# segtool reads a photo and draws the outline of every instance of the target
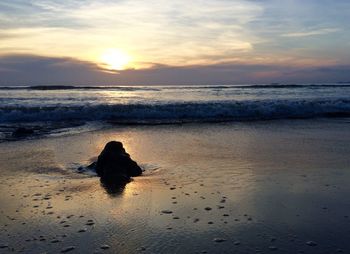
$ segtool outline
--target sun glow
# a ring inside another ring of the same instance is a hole
[[[103,67],[109,70],[123,70],[127,68],[131,60],[131,58],[128,54],[123,51],[119,49],[108,49],[102,53],[100,59]]]

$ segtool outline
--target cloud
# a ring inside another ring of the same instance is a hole
[[[344,80],[350,80],[350,65],[336,66],[327,66],[312,68],[302,68],[295,66],[285,66],[269,64],[243,64],[231,62],[209,65],[195,65],[178,67],[159,64],[154,64],[152,68],[139,70],[126,70],[115,73],[106,72],[93,63],[78,60],[71,58],[62,58],[46,57],[31,55],[7,55],[0,57],[0,85],[114,85],[173,85],[182,84],[186,85],[207,84],[233,84],[252,83],[291,82],[334,82]]]
[[[11,38],[16,38],[20,36],[20,35],[17,34],[12,32],[0,32],[0,41],[3,40],[5,40]]]
[[[62,1],[30,0],[22,1],[24,0],[4,0],[0,2],[0,29],[6,30],[30,28],[45,28],[49,27],[62,28],[78,28],[83,26],[77,20],[71,19],[67,16],[68,10],[76,8],[87,2],[83,0],[79,1],[71,0],[73,1]]]
[[[248,65],[276,65],[287,66],[302,63],[309,68],[316,65],[339,64],[350,64],[350,26],[348,21],[350,13],[350,2],[346,0],[331,1],[327,0],[287,0],[283,1],[277,0],[177,0],[173,1],[161,0],[1,0],[0,4],[0,52],[10,54],[16,53],[66,58],[79,59],[83,62],[99,63],[101,54],[108,48],[117,48],[132,56],[134,68],[148,68],[150,63],[157,63],[178,68],[196,66],[219,66],[224,62],[233,62]],[[322,41],[318,38],[322,34]],[[298,40],[292,38],[304,38]]]
[[[98,75],[101,71],[99,67],[92,63],[77,60],[70,58],[58,58],[29,55],[18,54],[14,55],[5,55],[0,57],[0,81],[1,85],[10,85],[41,84],[52,84],[59,83],[57,84],[72,83],[82,83],[87,82],[91,79],[96,82],[96,78],[101,78],[103,77]]]
[[[91,61],[96,61],[100,53],[107,48],[120,48],[133,55],[138,62],[148,61],[174,65],[193,64],[218,61],[223,56],[230,54],[243,53],[253,50],[254,37],[245,29],[245,25],[255,19],[256,16],[261,14],[263,8],[258,4],[243,0],[219,0],[215,1],[205,0],[198,0],[190,1],[180,0],[176,1],[152,0],[146,2],[142,0],[133,0],[113,1],[109,0],[97,1],[66,1],[38,0],[21,6],[19,0],[13,2],[6,0],[1,5],[9,7],[3,12],[1,25],[3,29],[9,29],[17,37],[7,38],[6,43],[20,47],[25,44],[31,49],[29,53],[59,56],[68,56]],[[212,56],[219,56],[215,60]]]
[[[336,28],[325,28],[321,29],[313,30],[301,32],[290,33],[282,34],[282,36],[287,37],[303,37],[319,35],[325,35],[330,33],[334,33],[340,31],[340,29]]]
[[[148,0],[1,0],[0,5],[0,54],[19,55],[25,61],[42,60],[25,66],[18,63],[11,65],[2,63],[2,71],[11,69],[24,74],[19,77],[3,71],[0,77],[2,81],[40,82],[114,83],[187,83],[259,81],[263,82],[275,79],[297,80],[296,72],[300,71],[300,80],[312,80],[303,70],[316,74],[314,80],[323,77],[326,81],[330,75],[344,75],[334,73],[323,76],[315,70],[319,66],[348,66],[350,62],[350,28],[349,19],[350,2],[346,0],[333,1],[327,0],[283,0],[190,0]],[[98,67],[101,55],[107,48],[117,48],[131,56],[136,70],[122,71],[119,75],[103,72]],[[70,67],[55,66],[58,62],[66,66],[70,63]],[[173,76],[174,72],[182,78]],[[51,80],[46,74],[53,75]],[[76,70],[78,78],[74,76]]]

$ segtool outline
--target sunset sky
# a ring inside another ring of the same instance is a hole
[[[350,1],[346,0],[178,0],[171,1],[158,0],[2,0],[0,4],[0,85],[55,84],[105,85],[112,84],[199,84],[289,82],[325,82],[350,81]]]

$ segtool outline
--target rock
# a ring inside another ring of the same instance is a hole
[[[22,137],[30,135],[34,133],[34,130],[22,127],[20,127],[16,129],[12,134],[13,137]]]
[[[95,166],[96,172],[99,176],[105,180],[109,181],[113,181],[128,182],[130,179],[130,177],[142,175],[142,170],[135,161],[132,160],[129,155],[125,150],[122,143],[117,141],[111,141],[106,144],[103,150],[99,156],[97,162],[90,165],[89,167]]]

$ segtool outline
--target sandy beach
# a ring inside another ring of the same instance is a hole
[[[31,254],[108,254],[270,254],[350,254],[350,0],[323,1],[311,0],[199,0],[195,1],[123,0],[0,0],[0,254],[20,253]]]
[[[350,137],[348,119],[269,121],[239,123],[112,127],[100,130],[60,136],[0,143],[1,178],[0,183],[1,196],[0,201],[0,253],[7,253],[179,253],[290,253],[350,253],[348,240],[350,235],[349,169]],[[120,192],[104,188],[97,177],[88,172],[78,172],[78,168],[92,162],[110,139],[122,141],[126,149],[145,171],[142,176],[137,177]]]

